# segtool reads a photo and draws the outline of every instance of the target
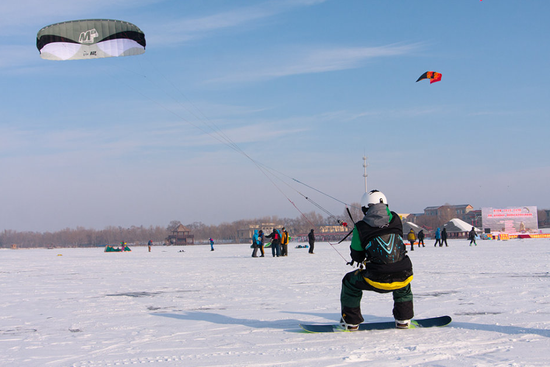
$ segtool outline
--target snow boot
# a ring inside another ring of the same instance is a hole
[[[359,329],[359,325],[357,324],[348,324],[342,317],[340,321],[340,326],[344,329],[350,331],[356,331]]]
[[[395,322],[396,328],[401,329],[408,329],[410,326],[410,320],[395,320]]]

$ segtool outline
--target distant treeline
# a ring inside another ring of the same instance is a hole
[[[13,245],[24,248],[49,247],[89,247],[102,246],[108,244],[118,244],[122,241],[129,243],[140,243],[144,240],[146,244],[150,239],[156,242],[163,241],[167,235],[167,231],[166,227],[157,226],[155,227],[137,227],[133,226],[129,228],[117,227],[108,227],[102,230],[89,229],[82,227],[78,227],[74,229],[67,228],[56,232],[22,232],[11,230],[5,230],[0,233],[0,247],[10,247]]]
[[[122,241],[132,245],[146,245],[150,239],[156,245],[162,245],[169,234],[182,223],[174,219],[166,227],[160,226],[133,226],[128,228],[109,226],[102,230],[88,229],[80,226],[74,229],[67,228],[56,232],[20,232],[12,230],[5,230],[0,233],[0,248],[9,248],[14,245],[21,248],[52,247],[89,247],[104,246],[108,244],[117,245]],[[345,210],[341,215],[324,217],[314,212],[309,213],[293,218],[280,218],[275,216],[236,221],[217,225],[206,225],[200,222],[184,224],[193,236],[195,244],[206,244],[211,236],[218,243],[234,243],[238,241],[238,230],[248,229],[250,225],[260,225],[264,223],[272,223],[279,226],[285,226],[291,237],[295,238],[306,235],[312,227],[317,228],[326,225],[338,225],[338,219],[352,224],[348,214]],[[415,221],[418,225],[428,228],[435,228],[442,225],[453,217],[420,217]],[[538,210],[539,228],[550,226],[547,210]],[[353,203],[350,207],[352,217],[356,220],[362,218],[358,203]],[[325,240],[336,240],[337,238],[327,238]]]
[[[100,230],[78,227],[74,229],[68,228],[54,232],[41,232],[6,230],[0,232],[0,248],[10,248],[14,245],[19,248],[70,247],[92,247],[103,246],[107,244],[116,245],[123,241],[131,245],[146,245],[150,239],[156,245],[162,245],[165,239],[181,222],[173,220],[166,227],[160,226],[132,226],[128,228],[110,226]],[[217,243],[233,243],[237,241],[238,231],[245,229],[250,225],[259,225],[263,223],[272,223],[285,227],[291,235],[306,234],[313,227],[324,225],[336,225],[338,219],[344,220],[344,214],[338,218],[332,216],[325,218],[315,212],[311,212],[296,218],[265,217],[247,220],[240,220],[229,223],[222,223],[218,225],[206,225],[200,222],[196,222],[189,224],[184,224],[194,236],[195,244],[207,243],[210,237],[215,238]]]

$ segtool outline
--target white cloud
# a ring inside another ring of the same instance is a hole
[[[406,55],[419,48],[417,44],[409,45],[391,45],[376,47],[335,47],[322,49],[298,50],[288,50],[278,53],[284,57],[270,55],[260,60],[255,60],[254,65],[262,65],[255,68],[248,63],[246,70],[232,72],[223,77],[212,79],[208,83],[232,83],[253,82],[294,75],[318,73],[358,68],[363,66],[369,60],[376,58]]]
[[[163,23],[157,25],[155,33],[150,32],[149,40],[151,44],[159,45],[186,42],[193,39],[205,37],[216,31],[248,25],[253,23],[293,9],[297,7],[310,6],[325,2],[326,0],[291,0],[287,1],[271,1],[259,3],[252,6],[239,8],[227,11],[195,18],[185,18]],[[168,38],[163,35],[170,34]]]
[[[252,123],[238,127],[222,129],[214,125],[212,130],[202,122],[195,122],[202,132],[185,122],[177,123],[169,122],[156,124],[152,127],[134,125],[130,135],[127,126],[119,125],[110,127],[65,129],[48,131],[26,129],[6,128],[0,129],[0,154],[10,158],[19,157],[16,161],[23,157],[29,158],[34,157],[42,159],[49,164],[56,165],[57,160],[62,159],[64,163],[71,162],[71,165],[78,165],[80,160],[108,160],[147,152],[147,154],[166,154],[166,151],[192,150],[196,154],[202,155],[210,149],[199,149],[208,147],[229,148],[239,150],[246,144],[270,141],[274,138],[291,135],[304,131],[305,127],[294,127],[287,121],[266,121],[268,122]]]

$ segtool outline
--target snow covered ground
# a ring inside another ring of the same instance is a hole
[[[449,314],[454,322],[445,328],[344,333],[306,334],[297,327],[299,322],[326,323],[339,321],[340,280],[351,269],[339,254],[348,259],[349,242],[334,246],[318,242],[314,256],[290,244],[288,257],[251,258],[250,245],[220,245],[211,253],[209,246],[179,247],[155,247],[150,254],[146,248],[134,247],[132,253],[104,253],[102,249],[0,250],[0,366],[114,366],[137,365],[188,366],[544,366],[550,365],[550,275],[549,271],[550,239],[527,239],[504,241],[478,241],[478,247],[469,247],[467,240],[450,240],[450,247],[434,248],[431,239],[426,247],[409,252],[414,264],[415,278],[412,284],[417,318]],[[392,296],[365,292],[362,305],[366,321],[391,321]]]

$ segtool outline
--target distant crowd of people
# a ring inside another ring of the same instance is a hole
[[[418,239],[418,247],[425,247],[425,243],[424,241],[425,235],[422,229],[416,235],[412,227],[407,235],[407,239],[409,242],[411,247],[411,251],[414,251],[414,245]],[[448,234],[446,228],[441,229],[438,227],[435,232],[434,236],[435,240],[434,246],[435,248],[438,244],[440,248],[444,246],[448,247]],[[477,234],[474,227],[468,232],[467,238],[470,242],[470,246],[474,245],[477,246],[476,240]]]
[[[269,245],[273,257],[279,257],[288,256],[288,246],[290,237],[284,226],[280,229],[274,228],[271,233],[267,235],[261,230],[254,230],[252,238],[252,257],[265,257],[265,247]],[[417,244],[419,248],[425,246],[425,234],[423,229],[417,233],[411,228],[407,235],[407,239],[410,245],[410,250],[414,252],[414,245]],[[442,229],[438,227],[434,234],[435,243],[433,247],[448,247],[448,235],[446,227]],[[309,248],[308,254],[314,254],[315,238],[314,229],[311,229],[307,236],[309,246],[303,246]],[[470,240],[470,246],[474,245],[477,246],[476,240],[477,234],[473,226],[466,237]],[[211,251],[214,251],[214,240],[210,238]],[[270,242],[265,243],[266,239],[270,239]],[[298,248],[303,248],[300,245]]]
[[[280,230],[274,228],[269,235],[265,235],[262,230],[255,230],[252,239],[252,249],[253,247],[252,257],[265,257],[264,245],[266,237],[271,240],[268,244],[271,249],[272,255],[274,257],[288,256],[288,246],[290,237],[284,226]],[[417,244],[419,248],[425,246],[425,237],[424,230],[421,230],[417,233],[411,228],[407,235],[407,239],[410,245],[410,250],[414,252],[414,245]],[[435,243],[433,247],[438,247],[448,246],[448,234],[446,228],[441,229],[438,227],[434,234]],[[309,247],[309,254],[314,254],[315,238],[314,229],[311,229],[307,236],[309,246],[302,246],[305,247]],[[477,234],[474,226],[468,233],[467,238],[470,242],[470,246],[474,245],[477,246],[476,240]],[[122,241],[119,251],[129,250],[129,248],[126,250],[126,243]],[[209,243],[212,251],[214,251],[214,240],[209,237]],[[150,239],[148,243],[148,249],[150,253],[153,243]],[[300,245],[298,248],[303,248]]]
[[[252,245],[253,251],[251,257],[265,257],[264,247],[266,238],[270,238],[269,247],[271,248],[272,256],[277,257],[288,256],[288,245],[290,241],[290,237],[285,227],[281,229],[276,229],[275,227],[269,235],[264,234],[263,230],[254,230],[254,233],[252,237]],[[308,235],[309,249],[309,253],[313,254],[315,240],[314,229],[311,229]],[[258,252],[261,254],[258,256]]]

